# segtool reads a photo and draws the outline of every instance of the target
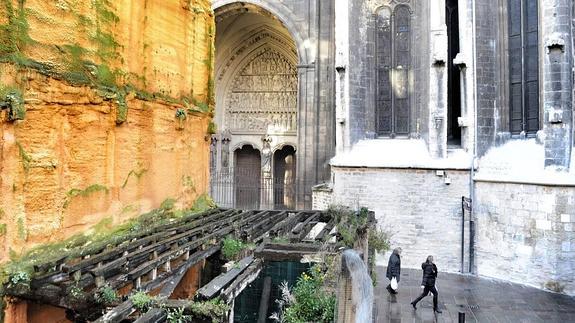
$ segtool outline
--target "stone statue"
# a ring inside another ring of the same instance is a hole
[[[264,176],[271,176],[271,159],[272,155],[271,148],[270,144],[272,140],[271,137],[266,135],[262,138],[263,144],[262,155],[261,153],[262,158],[261,165]]]
[[[285,159],[284,185],[284,206],[288,209],[293,209],[295,206],[294,199],[295,201],[294,176],[294,159],[293,155],[288,155]]]

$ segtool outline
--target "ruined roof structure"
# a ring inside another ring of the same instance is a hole
[[[186,214],[181,218],[165,224],[151,226],[139,232],[123,236],[113,240],[104,240],[88,248],[71,248],[68,255],[62,254],[60,259],[52,259],[48,262],[37,262],[29,281],[11,281],[4,292],[9,296],[64,308],[76,321],[109,322],[124,322],[128,319],[137,322],[163,322],[169,310],[181,308],[196,316],[196,320],[204,320],[213,316],[226,321],[229,310],[194,312],[194,306],[217,297],[223,306],[232,303],[245,287],[256,279],[266,261],[300,260],[306,255],[315,255],[321,252],[335,253],[335,238],[330,248],[326,242],[332,238],[336,219],[325,212],[315,211],[244,211],[233,209],[212,209],[200,213]],[[256,248],[247,251],[235,266],[199,287],[196,298],[173,299],[172,295],[182,279],[193,266],[211,261],[218,261],[213,257],[222,247],[222,240],[229,236],[241,237],[241,241],[255,244]],[[154,295],[145,308],[138,302],[138,295]],[[117,296],[112,299],[104,300],[106,293]]]

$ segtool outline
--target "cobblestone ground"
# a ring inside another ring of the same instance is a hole
[[[575,322],[575,298],[559,294],[547,292],[533,288],[505,282],[456,274],[439,273],[437,285],[439,292],[439,307],[444,313],[434,315],[432,308],[432,296],[428,296],[418,303],[416,311],[409,303],[423,291],[420,287],[421,281],[421,270],[403,269],[399,287],[399,293],[395,295],[390,295],[385,288],[389,282],[385,277],[385,267],[377,267],[378,284],[374,291],[375,295],[374,318],[377,323],[386,322],[458,322],[458,312],[465,312],[465,322],[561,322]]]

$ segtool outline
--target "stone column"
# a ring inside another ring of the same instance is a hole
[[[572,88],[573,84],[571,67],[572,59],[572,37],[571,33],[572,5],[572,0],[541,0],[539,9],[541,18],[542,36],[544,42],[543,51],[540,55],[542,63],[543,75],[542,81],[543,89],[543,124],[545,155],[545,167],[552,167],[562,170],[569,170],[573,139]]]
[[[445,0],[430,0],[430,31],[431,51],[429,113],[429,142],[428,140],[430,154],[435,158],[444,158],[447,154],[447,71],[446,65],[447,59],[447,28],[445,22]]]
[[[316,126],[317,108],[315,97],[315,64],[307,64],[298,66],[298,121],[297,126],[298,140],[296,156],[297,165],[296,170],[296,209],[303,209],[311,207],[311,187],[315,184],[318,173],[316,162],[317,157],[316,150],[318,144],[316,134],[318,130]]]
[[[475,119],[475,72],[473,62],[473,28],[473,18],[472,9],[473,11],[474,0],[459,0],[458,5],[459,13],[459,34],[460,52],[454,60],[454,64],[458,65],[460,70],[461,86],[461,116],[458,122],[462,132],[461,138],[462,140],[461,145],[466,151],[472,151],[475,139],[475,127],[474,123]]]
[[[335,18],[338,22],[335,27],[335,46],[336,54],[335,58],[336,70],[335,88],[336,130],[336,150],[338,154],[350,149],[349,113],[349,74],[347,70],[349,63],[349,13],[350,9],[349,4],[349,0],[336,0],[336,5]]]

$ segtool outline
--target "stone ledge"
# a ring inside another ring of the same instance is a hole
[[[546,178],[540,176],[531,174],[525,174],[521,177],[514,176],[510,175],[502,175],[490,174],[484,175],[476,174],[473,179],[476,182],[500,183],[503,184],[519,184],[528,185],[547,186],[570,187],[575,187],[575,178],[566,176],[562,178],[554,176],[550,176]]]
[[[472,163],[472,155],[461,149],[449,150],[447,158],[441,159],[436,159],[432,158],[428,151],[426,143],[423,139],[375,139],[371,140],[362,140],[355,144],[350,151],[338,153],[330,162],[330,165],[335,168],[395,168],[418,169],[470,170]]]

